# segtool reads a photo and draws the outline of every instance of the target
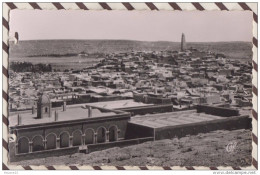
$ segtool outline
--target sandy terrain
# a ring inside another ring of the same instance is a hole
[[[142,144],[129,146],[122,148],[116,147],[109,149],[88,154],[78,153],[67,156],[53,157],[17,162],[17,164],[28,165],[55,165],[59,164],[72,165],[100,165],[127,166],[125,165],[134,166],[143,166],[147,165],[152,166],[219,166],[249,166],[251,163],[251,155],[252,143],[250,130],[243,130],[226,131],[224,130],[215,131],[210,133],[195,135],[197,136],[188,136],[178,139],[178,138],[155,141],[156,142],[147,142]],[[234,147],[227,147],[228,143],[233,143]]]

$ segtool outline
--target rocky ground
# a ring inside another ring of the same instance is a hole
[[[252,143],[250,130],[243,130],[236,130],[232,131],[220,130],[208,133],[192,136],[188,136],[178,139],[178,138],[155,141],[156,142],[147,142],[142,144],[129,146],[122,148],[116,147],[109,149],[88,154],[78,153],[71,155],[56,157],[52,157],[23,161],[15,163],[26,166],[27,165],[96,165],[127,166],[125,165],[134,166],[143,166],[147,165],[152,166],[247,166],[251,165],[251,155]]]

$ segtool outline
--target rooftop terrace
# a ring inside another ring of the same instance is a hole
[[[91,117],[88,117],[88,109],[85,107],[81,106],[67,107],[66,111],[63,111],[59,108],[55,109],[55,110],[53,109],[51,113],[52,114],[51,117],[46,117],[41,119],[37,119],[37,113],[32,114],[32,113],[30,110],[29,112],[20,114],[21,118],[21,124],[19,125],[29,125],[36,124],[51,123],[55,121],[55,111],[56,109],[58,113],[58,121],[70,121],[84,119],[94,118],[103,117],[107,117],[111,116],[116,115],[116,112],[106,110],[102,110],[94,108],[92,109],[92,113]],[[9,116],[9,126],[16,126],[18,122],[17,117],[18,114],[14,114]]]
[[[93,103],[86,103],[82,104],[68,105],[66,111],[62,111],[61,107],[53,109],[52,110],[52,114],[50,118],[48,118],[36,119],[37,115],[37,111],[33,115],[31,110],[29,110],[25,112],[21,112],[20,115],[22,120],[21,125],[41,124],[42,123],[50,123],[55,121],[55,109],[58,113],[58,121],[64,121],[77,120],[81,119],[88,118],[88,109],[84,106],[88,105],[93,107],[92,111],[92,115],[91,118],[102,117],[107,117],[118,114],[112,110],[116,109],[131,108],[137,107],[150,106],[154,104],[147,104],[139,102],[136,102],[132,100],[118,100],[116,101],[112,101]],[[16,126],[18,122],[17,119],[18,114],[16,111],[15,113],[11,113],[9,117],[9,126],[12,127],[12,126]],[[102,110],[102,109],[106,109],[107,110]]]
[[[131,99],[129,100],[124,100],[110,101],[94,103],[84,103],[87,105],[103,108],[110,109],[116,109],[131,108],[136,107],[151,106],[155,104],[147,104],[140,102],[135,102],[135,101]],[[78,105],[70,105],[73,106],[80,106]],[[81,105],[82,107],[82,104]]]
[[[195,123],[201,122],[214,120],[218,119],[222,119],[226,117],[222,117],[203,113],[197,113],[197,111],[195,110],[187,110],[189,111],[172,112],[166,113],[156,114],[141,116],[132,117],[130,121],[130,123],[131,123],[148,127],[153,128],[160,128],[170,126],[174,126],[186,124]]]

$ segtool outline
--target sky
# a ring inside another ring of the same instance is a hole
[[[19,33],[19,40],[33,40],[56,39],[122,39],[129,40],[152,41],[167,41],[180,42],[181,34],[184,33],[187,42],[208,42],[231,41],[252,41],[252,24],[253,16],[251,11],[207,11],[202,12],[198,11],[116,11],[94,11],[72,10],[12,10],[10,16],[10,36],[14,35],[14,31]]]

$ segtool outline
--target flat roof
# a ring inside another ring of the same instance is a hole
[[[83,106],[87,105],[99,108],[104,108],[110,110],[118,109],[119,110],[125,108],[140,107],[147,106],[151,106],[155,104],[147,104],[140,102],[135,102],[134,100],[130,99],[131,100],[126,100],[108,101],[104,102],[88,103],[69,105],[67,105],[67,107],[66,111],[62,111],[62,107],[54,108],[52,108],[52,114],[50,118],[46,117],[41,119],[36,119],[37,114],[37,110],[35,110],[35,114],[32,114],[31,110],[29,110],[25,112],[24,111],[20,113],[22,120],[22,124],[20,125],[29,125],[34,124],[49,123],[54,121],[54,115],[55,117],[54,110],[58,111],[58,121],[67,121],[88,118],[88,109]],[[92,109],[92,117],[90,118],[101,117],[110,117],[108,116],[116,115],[116,113],[112,111],[108,112],[101,111],[98,109]],[[19,112],[15,112],[15,114],[11,114],[8,119],[9,119],[9,125],[10,127],[18,125],[17,124],[17,117]]]
[[[22,113],[20,114],[21,118],[21,125],[18,126],[26,125],[37,124],[47,123],[51,123],[55,121],[55,109],[58,113],[58,121],[69,121],[83,119],[89,119],[88,114],[88,109],[81,106],[73,107],[68,107],[68,105],[66,111],[62,111],[62,109],[60,108],[52,109],[51,116],[52,117],[45,117],[41,119],[37,119],[37,109],[33,115],[31,111],[26,113]],[[99,109],[93,108],[92,111],[92,116],[89,118],[106,117],[116,115],[116,113],[112,111],[104,112],[103,110],[102,113]],[[18,114],[13,115],[9,116],[9,125],[10,127],[18,125],[17,124],[17,119]]]
[[[140,102],[136,102],[132,99],[128,99],[130,100],[124,100],[108,101],[103,102],[89,103],[80,104],[72,105],[69,106],[78,106],[80,105],[81,106],[88,105],[102,108],[111,109],[120,109],[118,110],[125,108],[143,107],[146,106],[152,106],[155,104],[147,104]]]
[[[227,117],[222,117],[203,113],[199,113],[198,114],[196,110],[190,110],[186,111],[172,112],[167,113],[153,114],[148,114],[148,115],[132,117],[129,123],[131,123],[148,127],[153,128],[158,128],[170,126],[174,126],[186,124],[203,122],[204,121],[209,121],[219,119],[223,119]]]

